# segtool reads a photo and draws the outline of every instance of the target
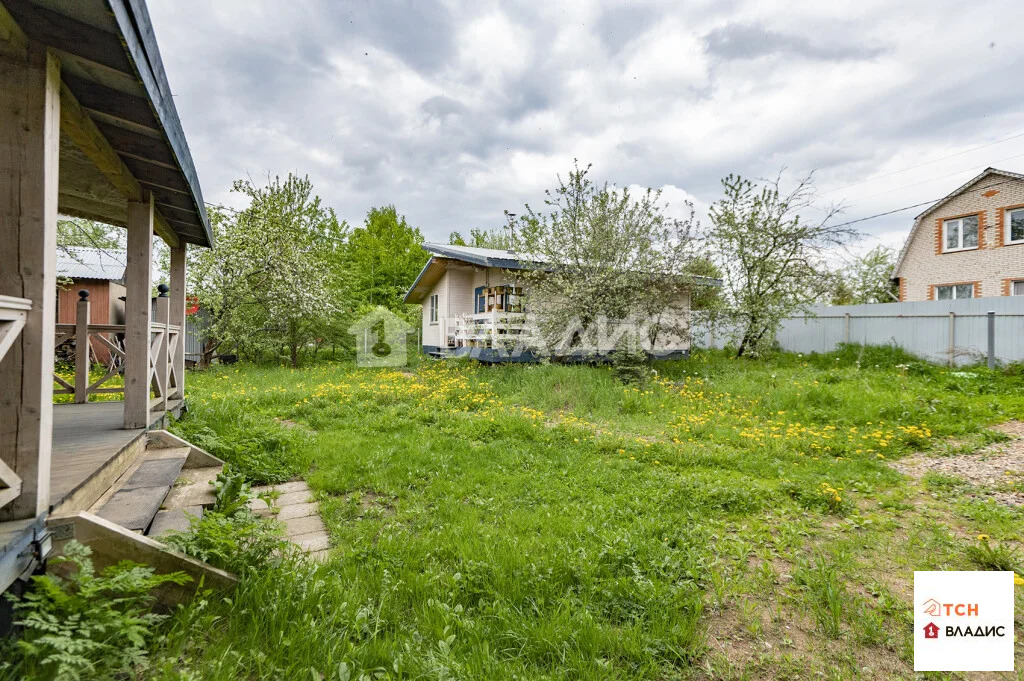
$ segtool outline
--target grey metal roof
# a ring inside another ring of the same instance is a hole
[[[422,248],[434,256],[426,263],[405,295],[402,302],[409,302],[415,290],[437,257],[457,260],[484,267],[492,267],[508,270],[528,270],[548,267],[546,257],[534,254],[523,254],[510,250],[431,243],[422,243]],[[723,286],[723,280],[696,275],[692,275],[692,283],[702,285],[718,287]]]
[[[545,263],[546,259],[540,256],[519,253],[509,250],[431,243],[423,243],[422,248],[430,253],[463,261],[482,266],[513,270],[522,269],[533,269]]]
[[[94,279],[116,281],[124,280],[127,259],[124,251],[103,249],[87,247],[67,247],[57,251],[57,275],[74,279]]]

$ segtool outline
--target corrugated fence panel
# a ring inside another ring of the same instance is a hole
[[[936,363],[948,363],[951,353],[957,365],[971,364],[986,360],[988,344],[988,311],[995,312],[995,357],[1001,363],[1024,361],[1024,297],[1003,297],[950,301],[931,301],[845,306],[816,306],[807,315],[785,319],[775,339],[783,350],[806,353],[833,351],[842,341],[870,345],[896,345],[915,355]],[[695,320],[693,329],[695,346],[721,348],[736,337],[726,326],[712,329],[704,323]]]

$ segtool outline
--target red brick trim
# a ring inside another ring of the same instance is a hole
[[[973,295],[975,298],[982,297],[981,281],[960,281],[958,282],[948,282],[929,285],[928,294],[928,300],[937,300],[936,291],[936,287],[947,286],[953,286],[970,284],[974,286]]]
[[[1017,204],[1000,207],[995,210],[998,210],[996,228],[996,242],[992,247],[1000,247],[1006,245],[1005,219],[1007,211],[1024,208],[1024,204]],[[1019,244],[1009,244],[1012,245],[1021,245]]]
[[[934,240],[935,242],[935,251],[936,255],[943,255],[943,219],[941,218],[936,219],[935,236]]]
[[[905,277],[900,277],[897,279],[898,285],[898,297],[900,302],[906,301],[907,297],[907,285]]]
[[[1012,293],[1011,288],[1012,282],[1024,281],[1024,275],[1014,277],[1010,277],[1002,279],[1000,293],[1001,296],[1010,296]]]

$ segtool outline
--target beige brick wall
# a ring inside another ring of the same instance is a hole
[[[1010,281],[1024,278],[1024,244],[1005,245],[1004,220],[1006,208],[1024,206],[1024,180],[1007,181],[1006,176],[993,175],[983,178],[968,190],[921,216],[918,229],[898,272],[901,300],[918,301],[934,299],[936,285],[970,283],[975,285],[975,297],[1008,295]],[[974,214],[979,215],[979,248],[967,251],[943,252],[942,220]]]

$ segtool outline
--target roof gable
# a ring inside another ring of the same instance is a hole
[[[1011,182],[1024,181],[1024,174],[988,167],[981,173],[929,206],[922,212],[915,217],[915,221],[907,238],[904,243],[891,276],[897,278],[911,246],[927,216],[940,208],[953,199],[962,195],[989,178],[995,181],[988,186],[997,186]]]

